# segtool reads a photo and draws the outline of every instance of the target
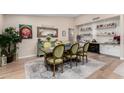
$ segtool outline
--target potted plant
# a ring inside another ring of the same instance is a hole
[[[22,39],[21,38],[19,35],[19,33],[14,29],[16,28],[10,27],[8,28],[6,28],[2,35],[0,37],[0,42],[1,40],[0,45],[2,49],[2,54],[6,55],[7,57],[7,61],[8,63],[13,61],[16,54],[17,49],[17,45],[20,41],[21,42]]]
[[[3,35],[0,35],[0,43],[1,53],[0,53],[2,57],[3,54],[7,55],[7,47],[8,41],[8,37]]]

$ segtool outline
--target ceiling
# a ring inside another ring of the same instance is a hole
[[[39,14],[39,16],[54,16],[67,17],[77,17],[81,14]]]
[[[77,17],[81,14],[14,14],[17,15],[26,15],[30,16],[28,15],[33,16],[52,16],[55,17],[53,16],[58,17],[71,17],[72,18]]]

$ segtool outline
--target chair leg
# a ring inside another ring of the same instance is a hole
[[[63,74],[63,62],[61,65],[62,72]]]
[[[76,65],[77,67],[78,58],[77,56],[75,60],[76,60]]]
[[[48,70],[48,64],[46,64],[47,72]]]
[[[53,77],[55,77],[55,65],[53,65]]]
[[[79,55],[78,57],[78,61],[79,63],[81,59]]]
[[[80,56],[77,57],[78,62],[80,62]]]
[[[88,63],[88,59],[86,54],[86,63]]]
[[[48,72],[48,65],[46,59],[47,58],[44,58],[44,62],[45,66],[47,69]]]
[[[72,68],[72,59],[70,59],[70,68]]]
[[[82,58],[83,61],[82,61],[84,65],[84,57],[83,55]]]
[[[80,57],[80,63],[82,60],[81,55]]]

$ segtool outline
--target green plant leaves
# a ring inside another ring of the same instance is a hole
[[[18,32],[16,31],[14,27],[8,27],[8,29],[7,27],[1,36],[0,34],[0,47],[2,48],[2,52],[3,50],[5,54],[6,53],[8,55],[12,55],[16,53],[16,44],[22,41],[21,37],[20,37]],[[13,47],[14,48],[11,47],[12,45]]]

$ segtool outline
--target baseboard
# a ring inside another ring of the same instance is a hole
[[[27,58],[30,57],[34,57],[38,55],[35,54],[33,55],[31,55],[19,57],[19,59]]]

